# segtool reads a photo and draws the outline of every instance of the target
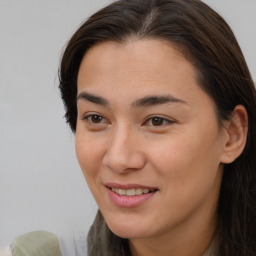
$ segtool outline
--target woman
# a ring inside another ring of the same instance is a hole
[[[256,255],[255,173],[256,163],[255,151],[256,139],[256,97],[255,88],[241,50],[230,28],[222,18],[205,4],[198,0],[121,0],[111,4],[93,15],[80,27],[69,41],[63,54],[59,73],[61,94],[66,108],[66,119],[76,137],[76,151],[78,160],[87,182],[99,207],[99,211],[88,235],[88,255],[180,255],[233,255]]]

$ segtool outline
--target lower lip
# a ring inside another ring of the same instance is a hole
[[[149,193],[140,195],[130,196],[122,196],[112,191],[111,189],[107,188],[108,194],[110,198],[117,206],[122,207],[134,207],[139,206],[149,199],[155,195],[157,191],[156,191]]]

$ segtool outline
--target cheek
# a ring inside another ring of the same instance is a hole
[[[152,158],[153,168],[158,174],[158,179],[161,183],[162,192],[161,193],[163,201],[159,201],[159,206],[155,209],[159,209],[156,216],[163,215],[166,217],[162,219],[169,219],[171,215],[177,222],[187,217],[197,209],[201,208],[208,201],[215,200],[218,196],[218,192],[220,184],[220,177],[218,174],[218,168],[219,164],[218,159],[218,150],[212,142],[205,146],[204,140],[198,139],[195,141],[177,140],[173,140],[167,144],[162,143],[161,150],[155,148],[155,149],[151,151]]]
[[[213,136],[209,138],[202,133],[200,134],[194,132],[187,133],[185,132],[181,135],[177,135],[160,143],[154,147],[150,147],[151,162],[154,166],[153,167],[163,179],[165,189],[169,190],[170,187],[179,194],[185,193],[186,191],[191,192],[194,188],[196,191],[198,186],[202,187],[202,183],[210,184],[213,183],[218,170],[219,162],[219,147],[218,136]]]
[[[103,148],[102,143],[95,139],[93,139],[89,136],[85,136],[81,134],[77,133],[76,136],[76,155],[81,168],[85,177],[87,181],[89,180],[91,176],[95,176],[97,173],[98,166],[102,157],[103,153]]]

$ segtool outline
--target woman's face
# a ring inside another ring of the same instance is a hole
[[[78,160],[91,191],[110,229],[119,236],[133,239],[155,237],[167,234],[178,234],[184,232],[195,232],[194,225],[199,226],[203,229],[215,226],[216,210],[222,174],[222,167],[221,160],[226,136],[223,128],[218,127],[214,103],[210,97],[199,87],[196,77],[196,71],[192,64],[179,53],[171,44],[158,40],[149,39],[147,40],[136,40],[121,44],[110,42],[99,44],[93,47],[85,54],[80,67],[78,77],[78,98],[77,102],[78,112],[76,136],[76,151]]]

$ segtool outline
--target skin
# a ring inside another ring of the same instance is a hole
[[[156,255],[201,256],[210,244],[216,225],[216,212],[223,169],[222,162],[228,161],[227,146],[230,136],[226,128],[218,126],[214,102],[198,85],[196,68],[169,43],[154,39],[128,41],[124,44],[109,42],[101,43],[89,49],[82,60],[78,75],[78,97],[77,104],[78,112],[76,136],[76,151],[78,160],[86,180],[97,203],[110,229],[120,237],[129,238],[132,255]],[[154,196],[139,206],[126,208],[118,206],[110,200],[105,184],[109,182],[124,184],[139,184],[159,189]],[[138,100],[150,96],[167,96],[177,100],[158,104],[139,104]],[[159,116],[158,123],[151,116]]]

